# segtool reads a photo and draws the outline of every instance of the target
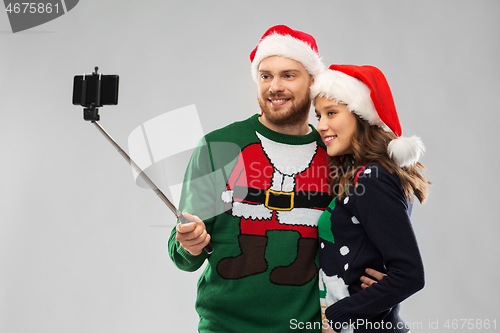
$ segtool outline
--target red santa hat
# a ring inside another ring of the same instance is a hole
[[[346,104],[349,110],[368,122],[372,125],[390,129],[397,137],[388,144],[388,155],[401,167],[410,166],[416,163],[426,149],[418,136],[402,137],[402,130],[392,94],[388,83],[383,73],[377,68],[373,66],[331,65],[329,69],[316,78],[310,93],[312,101],[319,95]]]
[[[252,77],[256,83],[258,79],[258,68],[261,61],[270,56],[280,56],[292,59],[301,63],[314,78],[320,73],[326,69],[320,58],[317,45],[315,39],[310,35],[306,33],[292,29],[284,25],[278,25],[270,28],[265,32],[260,41],[250,55],[252,75]]]

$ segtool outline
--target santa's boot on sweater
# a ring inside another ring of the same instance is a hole
[[[287,285],[298,286],[303,285],[311,281],[315,276],[317,272],[317,268],[314,262],[318,245],[318,240],[314,238],[299,238],[297,256],[296,260],[291,264],[287,266],[280,266],[273,269],[270,275],[271,282],[281,285]]]
[[[261,273],[266,271],[268,267],[265,257],[265,253],[267,242],[267,236],[251,235],[239,235],[238,238],[241,250],[241,254],[235,257],[229,257],[221,259],[217,265],[216,269],[220,276],[226,279],[237,279]]]

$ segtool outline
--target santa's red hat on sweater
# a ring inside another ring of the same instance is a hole
[[[300,62],[314,78],[326,69],[320,58],[317,45],[314,37],[306,33],[292,29],[284,25],[277,25],[270,28],[265,32],[260,41],[250,55],[252,76],[256,83],[258,79],[258,69],[261,61],[270,56],[282,56]]]
[[[426,149],[418,136],[402,137],[402,130],[391,91],[388,83],[383,73],[377,68],[373,66],[339,65],[332,65],[316,78],[314,83],[311,87],[311,97],[313,101],[319,95],[346,104],[349,111],[353,112],[370,124],[389,129],[398,137],[388,144],[388,155],[401,167],[410,166],[416,163]]]

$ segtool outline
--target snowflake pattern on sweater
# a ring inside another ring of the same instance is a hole
[[[361,319],[363,323],[389,322],[396,327],[401,321],[398,315],[399,303],[423,287],[424,282],[423,265],[409,217],[409,205],[397,176],[390,173],[378,164],[369,164],[358,173],[357,184],[348,188],[343,199],[335,198],[320,218],[318,225],[320,246],[319,247],[320,267],[319,278],[320,300],[323,318],[340,327],[344,324]],[[364,290],[361,287],[360,276],[364,275],[364,269],[369,267],[387,274],[381,281]],[[365,327],[354,328],[354,332],[371,332]],[[403,329],[390,332],[407,332]]]

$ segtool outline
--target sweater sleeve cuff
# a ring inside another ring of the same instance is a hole
[[[330,324],[335,328],[339,328],[343,326],[344,325],[348,325],[349,323],[348,319],[345,316],[345,314],[343,310],[343,307],[338,305],[341,302],[337,302],[329,306],[325,311],[325,315]]]
[[[185,259],[189,262],[191,262],[193,259],[194,258],[198,257],[190,253],[179,243],[177,247],[177,252]]]
[[[346,316],[345,308],[345,304],[341,304],[344,302],[337,302],[325,309],[325,315],[329,323],[335,331],[339,332],[344,327],[350,326],[358,333],[374,332],[373,327],[376,325],[384,327],[383,332],[394,333],[407,333],[409,331],[404,322],[399,318],[398,314],[399,308],[397,307],[390,312],[381,322],[371,322],[366,319],[360,321],[357,319],[350,318]]]

